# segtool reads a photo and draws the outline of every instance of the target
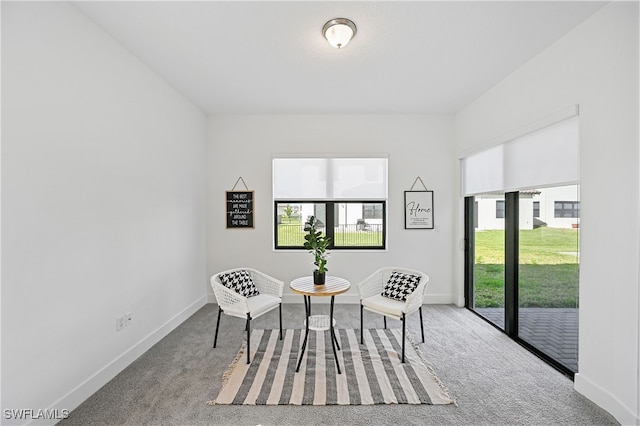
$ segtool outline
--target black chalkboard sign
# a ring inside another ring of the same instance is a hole
[[[253,199],[254,191],[226,191],[226,202],[227,228],[254,228],[254,222]]]

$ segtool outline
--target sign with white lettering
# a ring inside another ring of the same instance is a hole
[[[254,228],[254,222],[253,199],[254,191],[226,191],[226,204],[227,228]]]
[[[434,229],[433,214],[433,191],[404,191],[405,211],[405,229]]]

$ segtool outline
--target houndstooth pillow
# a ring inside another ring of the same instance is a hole
[[[239,270],[229,273],[220,275],[220,280],[224,286],[245,297],[251,297],[259,294],[259,293],[251,276],[247,270]]]
[[[383,289],[381,295],[395,300],[406,301],[406,299],[417,287],[420,281],[420,276],[417,275],[401,273],[397,271],[393,271]]]

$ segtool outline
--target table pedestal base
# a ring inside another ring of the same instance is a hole
[[[311,316],[311,300],[310,296],[304,295],[306,319],[305,322],[305,335],[296,369],[296,372],[299,372],[300,367],[306,348],[309,332],[311,330],[321,331],[330,330],[333,352],[338,374],[341,374],[341,371],[337,355],[337,350],[341,350],[334,330],[335,321],[333,317],[334,301],[335,296],[331,296],[330,307],[330,315],[315,315]]]

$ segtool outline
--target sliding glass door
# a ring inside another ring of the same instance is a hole
[[[474,199],[473,206],[473,231],[474,243],[472,283],[473,287],[473,297],[472,304],[475,311],[498,327],[504,330],[505,322],[505,249],[504,240],[505,232],[505,193],[498,192],[477,195]]]
[[[466,198],[465,211],[467,248],[466,273],[467,307],[472,310],[564,372],[572,374],[578,371],[578,283],[579,261],[579,186],[568,186],[526,190],[506,193],[486,193]]]
[[[518,313],[518,337],[575,374],[578,370],[578,318],[579,238],[580,232],[579,223],[579,187],[575,185],[525,191],[520,191],[521,214],[526,212],[526,220],[521,220],[519,232]]]
[[[537,130],[528,126],[520,130],[520,136],[507,138],[504,142],[461,158],[462,188],[465,199],[465,305],[562,371],[575,374],[578,368],[578,287],[580,215],[579,182],[579,127],[578,107],[574,106],[539,121]]]

